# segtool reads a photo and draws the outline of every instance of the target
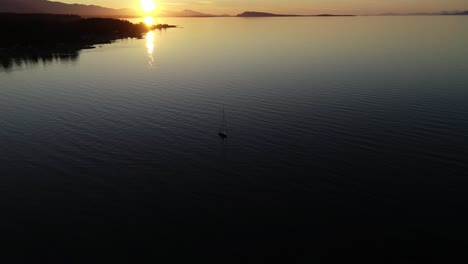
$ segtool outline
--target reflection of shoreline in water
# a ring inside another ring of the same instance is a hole
[[[9,54],[0,54],[0,71],[9,71],[18,68],[30,66],[45,65],[57,63],[72,63],[77,61],[79,56],[79,50],[74,51],[50,52],[37,52],[21,53],[21,52]]]

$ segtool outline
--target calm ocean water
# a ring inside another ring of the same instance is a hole
[[[17,59],[0,65],[0,200],[2,239],[24,251],[17,259],[27,258],[30,250],[48,261],[77,261],[76,252],[106,252],[119,257],[140,255],[254,256],[258,258],[286,255],[290,260],[331,260],[344,254],[353,259],[361,259],[375,253],[379,262],[420,260],[425,257],[445,256],[463,245],[467,234],[462,231],[467,222],[468,154],[468,17],[338,17],[334,18],[178,18],[159,19],[158,23],[178,24],[180,28],[151,32],[143,39],[129,39],[79,52],[77,56],[64,55],[46,59]],[[225,142],[217,136],[223,105],[226,112],[229,137]]]

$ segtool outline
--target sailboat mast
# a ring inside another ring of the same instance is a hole
[[[225,115],[225,111],[224,106],[223,104],[222,113],[222,127],[220,127],[218,134],[220,137],[224,139],[227,138],[227,126]]]
[[[223,128],[226,132],[227,126],[226,125],[225,110],[223,105]]]

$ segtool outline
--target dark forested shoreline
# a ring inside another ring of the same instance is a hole
[[[49,59],[55,57],[67,57],[71,53],[74,58],[80,49],[93,48],[93,45],[109,43],[116,39],[127,38],[141,38],[143,34],[151,30],[175,27],[167,24],[148,26],[142,23],[134,24],[128,21],[110,18],[85,18],[75,15],[32,14],[0,13],[0,28],[2,37],[0,43],[0,57],[1,63],[6,69],[11,63],[11,61],[20,60],[27,58]]]
[[[134,24],[128,21],[110,18],[84,18],[74,15],[31,14],[17,14],[5,13],[0,15],[0,26],[2,33],[2,40],[0,43],[0,48],[7,49],[53,48],[58,48],[66,46],[73,47],[85,47],[97,44],[107,43],[113,40],[121,38],[141,38],[143,34],[150,30],[174,27],[166,24],[160,25],[148,26],[142,23]]]
[[[9,54],[21,52],[42,52],[56,50],[77,50],[91,47],[97,44],[109,43],[114,40],[122,38],[141,38],[144,33],[154,29],[165,29],[173,26],[165,24],[161,25],[148,26],[142,23],[134,24],[128,21],[110,18],[85,18],[75,15],[32,14],[17,14],[5,13],[0,15],[0,25],[2,37],[0,44],[0,54]]]

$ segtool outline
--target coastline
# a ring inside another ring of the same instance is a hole
[[[54,53],[65,53],[74,52],[83,49],[91,49],[100,44],[108,44],[118,39],[133,38],[142,38],[143,34],[153,30],[159,30],[178,27],[174,25],[160,24],[148,26],[143,23],[134,24],[126,20],[111,18],[84,18],[74,15],[32,14],[24,14],[4,13],[0,15],[0,23],[4,27],[3,36],[3,40],[0,44],[0,57],[11,56],[26,54],[31,55],[35,54],[39,55],[44,54],[47,56]]]

